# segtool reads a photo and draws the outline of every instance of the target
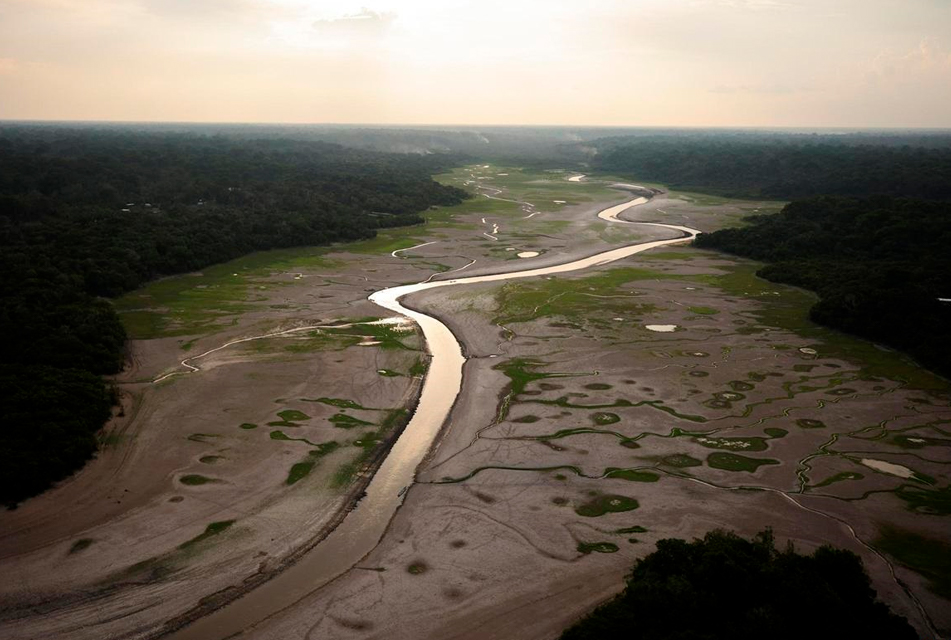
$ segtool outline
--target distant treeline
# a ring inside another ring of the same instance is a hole
[[[643,181],[658,182],[680,190],[694,189],[726,196],[777,199],[793,199],[823,195],[864,196],[880,194],[931,199],[951,199],[951,135],[937,134],[914,136],[895,134],[836,136],[734,134],[601,139],[593,143],[599,152],[591,159],[592,167],[603,172],[627,175]]]
[[[715,530],[699,540],[664,539],[658,542],[656,551],[636,562],[623,592],[582,619],[563,634],[560,640],[801,640],[805,638],[859,638],[900,640],[915,640],[918,636],[905,619],[892,613],[877,597],[858,555],[825,545],[810,555],[797,554],[791,547],[783,551],[776,550],[771,533],[767,530],[749,541],[730,533]]]
[[[816,291],[821,299],[810,311],[811,318],[819,323],[907,351],[925,366],[951,377],[951,303],[938,300],[951,297],[951,203],[887,197],[849,198],[827,196],[789,203],[779,214],[750,217],[750,226],[701,234],[694,243],[699,247],[716,249],[770,263],[757,274],[772,281],[796,285]]]
[[[118,296],[158,277],[199,269],[255,251],[371,238],[378,228],[423,222],[418,213],[434,205],[452,205],[467,197],[464,191],[433,182],[431,175],[451,165],[448,156],[402,156],[347,149],[334,144],[116,129],[0,126],[0,385],[0,502],[11,506],[77,470],[95,451],[95,434],[108,416],[113,394],[98,376],[121,370],[126,334],[112,306],[104,297]]]

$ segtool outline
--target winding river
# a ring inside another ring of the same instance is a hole
[[[169,640],[218,640],[232,636],[289,607],[351,568],[375,548],[403,500],[404,488],[412,485],[416,471],[448,417],[461,389],[464,359],[460,343],[446,326],[436,318],[403,306],[399,300],[410,294],[443,287],[530,278],[577,271],[610,263],[647,250],[692,239],[700,232],[687,227],[654,223],[635,223],[668,229],[680,233],[676,238],[627,245],[563,264],[505,273],[417,283],[380,290],[370,295],[369,300],[386,309],[411,319],[419,325],[432,357],[415,413],[374,476],[358,505],[325,539],[293,565],[240,598],[168,636]],[[646,198],[638,197],[599,212],[599,218],[628,223],[616,217],[620,212],[647,202]]]

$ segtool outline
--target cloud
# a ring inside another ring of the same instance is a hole
[[[723,94],[771,95],[785,95],[816,91],[814,87],[774,84],[772,85],[719,85],[708,89],[708,93]]]
[[[378,12],[362,7],[358,12],[328,19],[317,20],[313,24],[314,28],[320,30],[332,29],[337,30],[368,30],[381,31],[388,27],[396,18],[396,14],[389,12]]]
[[[695,7],[721,7],[725,8],[752,11],[768,11],[783,10],[794,8],[794,4],[777,0],[696,0],[690,4]]]
[[[931,39],[924,39],[913,49],[903,52],[897,52],[892,49],[883,50],[873,59],[866,74],[866,79],[873,82],[880,81],[892,81],[896,79],[926,75],[951,73],[951,53],[946,50],[938,43]]]

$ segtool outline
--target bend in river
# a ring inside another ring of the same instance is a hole
[[[417,407],[411,419],[374,476],[360,502],[328,536],[296,563],[242,597],[168,636],[175,640],[212,640],[230,637],[287,608],[348,570],[375,548],[403,499],[403,488],[412,484],[417,469],[447,419],[461,389],[464,359],[460,344],[447,326],[436,318],[403,306],[399,300],[413,293],[442,287],[529,278],[576,271],[610,263],[650,249],[693,239],[700,231],[686,227],[655,223],[635,223],[666,228],[683,233],[678,238],[632,244],[559,265],[496,274],[418,283],[389,288],[370,294],[369,300],[384,308],[410,318],[420,326],[432,357]],[[623,203],[603,210],[597,215],[604,219],[632,224],[616,217],[623,211],[647,202],[648,198],[638,197]]]

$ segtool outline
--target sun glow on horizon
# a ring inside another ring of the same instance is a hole
[[[313,3],[294,0],[0,0],[0,118],[164,121],[317,122],[731,126],[951,126],[951,6],[929,0],[840,1],[831,6],[818,0],[606,0],[594,4],[552,0],[444,0],[368,0]]]

